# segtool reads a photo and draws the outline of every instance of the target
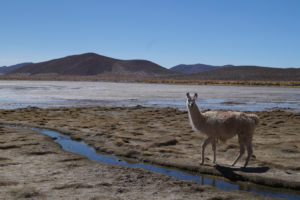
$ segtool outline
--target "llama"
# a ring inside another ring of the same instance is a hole
[[[252,147],[252,139],[255,129],[256,125],[258,124],[259,120],[258,116],[254,114],[247,114],[242,112],[226,111],[209,111],[202,113],[199,110],[198,106],[196,105],[197,93],[195,93],[193,99],[188,92],[187,95],[187,105],[189,117],[189,120],[194,131],[204,134],[207,136],[202,145],[202,156],[201,165],[205,164],[204,163],[204,155],[206,146],[211,142],[213,153],[213,163],[217,162],[216,161],[216,144],[218,140],[224,141],[238,135],[238,140],[240,147],[240,151],[238,155],[234,161],[232,165],[233,166],[235,165],[245,152],[245,147],[247,150],[247,157],[244,165],[244,169],[246,167],[253,152]]]

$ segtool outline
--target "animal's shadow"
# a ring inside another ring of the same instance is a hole
[[[262,173],[266,172],[271,168],[267,167],[252,167],[242,168],[244,167],[238,168],[233,168],[224,166],[216,165],[215,168],[217,170],[226,178],[227,178],[232,181],[243,181],[247,180],[243,176],[236,173],[238,171],[249,173]]]

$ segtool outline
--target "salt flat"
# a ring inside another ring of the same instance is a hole
[[[221,109],[238,110],[259,111],[276,107],[285,108],[289,108],[293,111],[300,112],[300,89],[289,87],[257,87],[235,86],[182,85],[158,84],[134,83],[96,82],[48,81],[0,81],[0,108],[15,108],[31,106],[43,107],[72,106],[102,105],[125,106],[134,106],[138,104],[149,106],[167,106],[185,109],[185,96],[186,92],[197,92],[199,96],[198,102],[203,109]]]

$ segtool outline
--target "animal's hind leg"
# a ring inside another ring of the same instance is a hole
[[[213,163],[217,162],[216,161],[216,139],[212,139],[211,143],[212,145],[213,155],[214,153],[213,157],[214,155],[213,159]]]
[[[250,159],[253,152],[252,147],[252,143],[249,143],[247,146],[247,154],[248,154],[244,165],[244,169],[246,167]]]
[[[209,137],[205,139],[202,145],[202,156],[201,165],[205,164],[204,163],[204,155],[206,146],[211,142],[212,138],[210,137]]]
[[[233,166],[237,163],[240,158],[241,158],[245,151],[245,147],[243,143],[242,143],[240,138],[239,137],[240,151],[233,164],[231,165]]]

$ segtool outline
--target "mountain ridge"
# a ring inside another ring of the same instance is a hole
[[[0,67],[0,74],[5,74],[11,71],[15,70],[19,68],[27,65],[32,64],[32,62],[23,62],[25,63],[14,64],[16,65],[4,66]]]
[[[187,74],[190,74],[199,73],[199,72],[211,70],[216,69],[221,67],[223,66],[216,66],[204,64],[199,64],[201,63],[197,64],[180,64],[175,66],[169,69],[176,72]]]
[[[74,75],[87,76],[100,75],[123,76],[142,76],[140,77],[174,75],[176,73],[165,68],[157,64],[147,60],[122,60],[108,57],[100,55],[93,53],[83,53],[85,54],[73,55],[64,57],[25,66],[8,73],[11,74],[36,75]]]
[[[227,66],[216,69],[211,70],[193,74],[183,76],[182,78],[186,78],[200,80],[229,80],[248,81],[252,80],[253,81],[300,81],[300,68],[276,68],[268,67],[254,66],[250,66],[244,65],[246,66]]]
[[[137,79],[145,77],[150,78],[181,80],[206,80],[259,81],[300,81],[300,68],[276,68],[256,66],[247,65],[243,66],[223,65],[225,66],[216,66],[200,64],[192,65],[198,68],[200,67],[202,71],[197,73],[178,72],[167,69],[157,64],[147,60],[134,59],[132,60],[123,60],[104,56],[93,53],[83,53],[85,54],[73,55],[64,57],[42,62],[27,64],[24,66],[19,67],[6,73],[6,75],[14,75],[21,79],[25,76],[49,76],[50,79],[55,76],[91,76],[116,78],[121,77],[126,78],[127,76],[131,80]],[[192,66],[191,65],[177,65],[180,67]]]

